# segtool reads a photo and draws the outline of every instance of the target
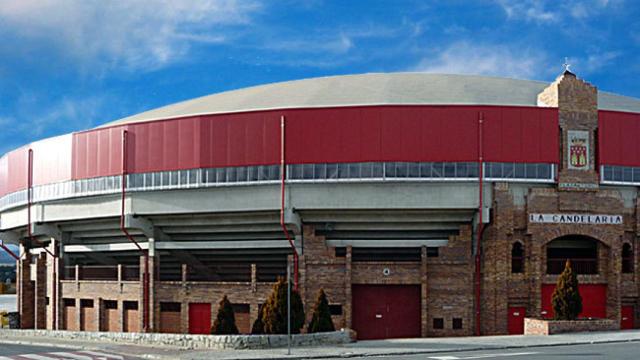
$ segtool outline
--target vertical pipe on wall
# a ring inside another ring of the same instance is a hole
[[[479,193],[478,220],[476,239],[475,269],[474,280],[475,286],[475,335],[479,336],[481,332],[481,248],[481,240],[483,229],[483,176],[484,178],[483,169],[483,113],[480,111],[478,121],[478,175],[479,183],[478,187]]]
[[[149,296],[149,256],[148,251],[143,250],[139,244],[130,234],[126,228],[125,223],[125,206],[126,192],[127,166],[127,139],[128,131],[123,129],[122,138],[122,150],[121,195],[121,206],[120,229],[128,240],[133,243],[142,254],[144,258],[143,283],[143,302],[142,306],[143,316],[143,332],[147,332],[149,329],[148,323],[149,319],[149,306],[148,302]]]
[[[285,220],[285,185],[286,173],[285,142],[285,116],[281,116],[281,146],[280,150],[281,156],[281,198],[280,221],[281,226],[286,238],[288,241],[293,251],[294,263],[294,289],[297,290],[298,286],[298,253],[294,243],[286,227]]]

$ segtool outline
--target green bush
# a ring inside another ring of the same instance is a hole
[[[307,333],[326,332],[335,331],[334,325],[331,317],[328,300],[322,288],[318,293],[317,299],[313,309],[313,313],[312,318],[308,326]]]
[[[582,310],[582,299],[579,293],[577,275],[572,269],[571,262],[567,260],[565,268],[558,279],[557,284],[552,296],[552,304],[555,320],[575,320]]]
[[[287,283],[283,278],[279,278],[274,286],[272,292],[264,305],[263,321],[264,325],[264,332],[267,334],[287,334]],[[302,299],[297,291],[294,291],[292,285],[291,294],[291,333],[298,334],[304,323],[304,311]]]
[[[238,334],[239,332],[235,323],[235,318],[233,308],[226,295],[225,295],[219,304],[218,313],[211,330],[211,334],[222,335]]]

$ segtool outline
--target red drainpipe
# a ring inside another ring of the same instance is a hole
[[[57,329],[57,286],[57,271],[56,267],[57,261],[57,255],[44,246],[44,243],[34,237],[32,233],[31,218],[32,195],[33,191],[33,150],[29,148],[28,152],[27,197],[27,231],[30,242],[35,242],[42,246],[45,251],[52,257],[52,280],[53,284],[52,289],[52,307],[53,319],[52,328]]]
[[[475,307],[476,311],[475,328],[475,335],[478,336],[481,334],[481,239],[483,231],[483,121],[484,121],[482,112],[479,113],[478,128],[478,158],[479,180],[479,195],[478,218],[478,224],[476,238],[475,274]]]
[[[143,254],[144,258],[143,287],[143,304],[142,308],[143,312],[143,331],[148,332],[149,312],[148,300],[149,298],[149,259],[148,250],[144,251],[137,241],[130,235],[125,226],[125,208],[126,186],[127,164],[127,139],[128,131],[123,129],[122,138],[122,161],[121,184],[122,185],[121,192],[121,207],[120,228],[129,241],[136,245],[139,251]]]
[[[294,263],[294,290],[297,290],[298,286],[298,258],[299,256],[293,240],[290,235],[286,227],[285,222],[285,188],[286,170],[285,147],[285,116],[281,116],[281,188],[281,199],[280,222],[283,231],[293,251]]]

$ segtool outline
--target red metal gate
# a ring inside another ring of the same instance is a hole
[[[406,285],[353,285],[352,291],[353,319],[353,327],[357,334],[358,339],[405,338],[421,336],[420,286]]]
[[[606,318],[607,290],[607,284],[584,284],[579,286],[579,292],[582,298],[583,309],[579,316],[581,318]],[[553,313],[551,298],[556,286],[555,284],[542,285],[542,316],[545,318],[553,318]]]
[[[189,303],[189,334],[211,334],[211,303]]]
[[[622,306],[621,311],[621,329],[625,330],[626,329],[633,329],[634,327],[634,306],[632,305],[630,306]]]
[[[524,334],[524,319],[526,312],[526,307],[508,307],[508,333],[511,335],[520,334]]]

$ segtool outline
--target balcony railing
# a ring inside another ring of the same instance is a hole
[[[138,281],[140,277],[140,270],[139,266],[120,265],[121,267],[121,279],[119,279],[119,275],[118,265],[92,266],[85,265],[85,266],[65,266],[61,274],[63,280],[75,280],[77,275],[77,280],[109,281],[116,281],[120,280],[127,281]]]
[[[568,259],[571,261],[572,269],[578,274],[598,274],[598,268],[597,259],[586,259]],[[547,274],[561,274],[565,267],[567,259],[547,259]]]

